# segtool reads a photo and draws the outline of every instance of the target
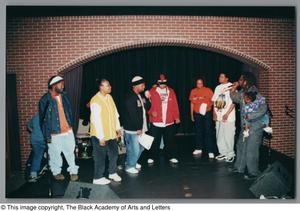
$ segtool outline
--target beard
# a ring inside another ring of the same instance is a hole
[[[63,93],[63,88],[60,88],[56,87],[55,86],[54,91],[59,94]]]

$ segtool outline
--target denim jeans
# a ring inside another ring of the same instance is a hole
[[[30,171],[36,173],[40,170],[41,162],[43,155],[45,151],[46,145],[44,140],[43,139],[39,140],[35,139],[31,139],[32,150],[32,154],[31,169]]]
[[[118,150],[118,145],[117,140],[110,140],[106,141],[106,145],[102,147],[99,143],[99,139],[97,137],[93,136],[92,135],[91,140],[93,148],[94,169],[94,179],[99,179],[103,177],[104,177],[106,159],[106,155],[108,155],[109,163],[109,165],[108,170],[109,174],[113,174],[117,172],[117,168]]]
[[[51,139],[51,143],[48,143],[48,147],[49,159],[50,168],[54,176],[55,175],[60,174],[63,162],[61,155],[62,152],[69,166],[67,170],[70,174],[77,174],[78,172],[78,168],[79,168],[75,163],[75,156],[74,152],[75,146],[75,140],[74,135],[72,130],[69,132],[64,134],[52,136]]]
[[[236,161],[234,165],[234,168],[238,170],[240,173],[244,173],[247,167],[248,174],[255,175],[255,176],[259,175],[260,171],[259,170],[259,150],[262,142],[263,130],[263,123],[259,121],[256,122],[250,129],[249,136],[243,142],[243,131],[240,132],[239,137],[237,144],[237,154]]]
[[[140,156],[144,149],[143,146],[140,145],[138,139],[139,135],[135,134],[130,134],[125,131],[125,135],[126,151],[126,167],[124,168],[128,169],[136,166],[136,164]]]
[[[210,153],[213,153],[214,151],[214,144],[212,138],[212,111],[208,111],[210,112],[206,112],[205,116],[199,114],[194,112],[195,125],[196,133],[196,148],[197,150],[201,150],[208,149],[206,150]]]

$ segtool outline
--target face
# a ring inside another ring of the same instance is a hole
[[[219,76],[219,83],[227,83],[228,82],[228,78],[224,75],[226,74],[221,73]]]
[[[103,81],[105,82],[102,82],[100,86],[100,90],[102,93],[109,94],[111,93],[111,86],[109,82],[107,81]]]
[[[64,89],[64,82],[62,81],[54,85],[53,90],[57,93],[62,93]]]
[[[251,98],[245,95],[244,98],[245,103],[248,104],[252,102]]]
[[[198,81],[197,79],[196,86],[198,88],[202,88],[203,86],[203,81],[199,79]]]
[[[167,84],[159,84],[159,86],[162,90],[163,89],[167,87]]]
[[[239,86],[243,86],[245,81],[244,77],[245,76],[241,75],[238,81]]]
[[[145,89],[145,83],[144,83],[137,85],[134,87],[138,92],[139,93],[143,92]]]

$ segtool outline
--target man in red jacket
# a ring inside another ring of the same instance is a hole
[[[149,120],[151,124],[151,133],[154,137],[154,141],[150,149],[148,163],[150,164],[154,162],[154,159],[158,158],[159,149],[162,136],[164,141],[166,152],[170,159],[170,162],[174,163],[178,163],[177,157],[177,149],[175,145],[174,138],[175,131],[174,122],[179,125],[180,121],[179,114],[179,110],[177,100],[175,93],[173,89],[167,86],[167,79],[162,73],[158,81],[158,86],[154,87],[150,90],[151,107],[149,111]]]

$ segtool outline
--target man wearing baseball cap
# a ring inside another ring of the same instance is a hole
[[[139,144],[139,136],[148,131],[147,120],[147,106],[148,104],[145,97],[141,94],[145,91],[145,82],[143,78],[139,76],[135,76],[131,81],[131,85],[132,89],[127,95],[125,102],[124,119],[125,139],[127,152],[126,159],[126,166],[125,168],[126,172],[133,174],[137,174],[139,169],[141,168],[141,165],[137,163],[140,156],[144,149],[142,145]]]
[[[150,91],[151,107],[149,111],[149,120],[151,124],[151,135],[154,136],[154,140],[150,150],[149,156],[148,163],[151,164],[158,158],[159,149],[162,136],[163,138],[167,154],[171,163],[178,163],[177,156],[177,149],[175,144],[174,139],[175,130],[174,123],[179,124],[180,122],[179,111],[177,99],[174,90],[167,85],[167,80],[164,74],[160,74],[160,78],[157,82],[159,86],[154,86]]]
[[[62,160],[61,153],[63,153],[66,159],[69,166],[67,170],[70,174],[70,180],[74,181],[78,180],[78,167],[75,163],[75,156],[74,152],[75,146],[75,139],[72,128],[73,124],[73,119],[72,115],[69,101],[67,97],[63,92],[64,86],[64,80],[60,75],[55,75],[50,78],[48,82],[48,92],[42,96],[39,102],[39,110],[40,126],[45,140],[48,144],[49,164],[53,175],[56,180],[64,180],[65,178],[61,171],[62,166],[63,162]]]

